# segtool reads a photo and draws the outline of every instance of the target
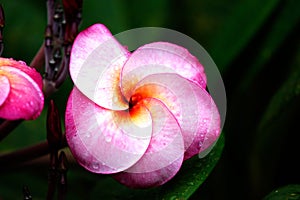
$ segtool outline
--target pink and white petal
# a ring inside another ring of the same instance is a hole
[[[141,47],[142,48],[153,48],[168,51],[173,53],[182,58],[187,62],[190,64],[184,66],[185,69],[180,68],[180,66],[175,66],[176,70],[179,74],[187,79],[192,81],[201,86],[204,88],[206,87],[207,79],[203,65],[199,62],[198,58],[193,55],[185,48],[181,46],[172,43],[164,42],[155,42],[148,44]],[[194,74],[191,72],[195,72]]]
[[[202,98],[198,95],[197,98],[199,103],[202,107],[202,112],[200,117],[199,115],[199,120],[200,124],[198,126],[196,137],[195,137],[193,142],[186,151],[185,154],[184,160],[188,159],[197,154],[199,154],[199,157],[204,157],[209,153],[213,146],[217,141],[220,135],[220,128],[221,124],[220,115],[217,107],[213,100],[207,93],[208,97],[206,98]]]
[[[162,184],[169,180],[177,173],[181,166],[183,159],[184,149],[184,145],[180,127],[175,118],[168,110],[163,103],[156,99],[144,99],[142,103],[147,107],[151,114],[153,123],[153,131],[150,144],[147,150],[143,156],[138,162],[123,173],[116,176],[119,181],[126,180],[125,183],[132,187],[150,187]],[[143,178],[148,178],[145,180],[141,179]]]
[[[4,76],[0,74],[0,92],[1,90],[0,95],[0,108],[3,103],[4,103],[8,96],[10,91],[10,84],[8,78],[7,78]]]
[[[177,173],[182,164],[182,158],[179,158],[179,159],[175,161],[169,165],[161,169],[155,171],[143,173],[131,173],[123,172],[113,175],[113,177],[121,183],[129,187],[134,188],[147,188],[159,186],[165,183],[174,177]]]
[[[71,150],[74,156],[83,167],[93,172],[106,174],[119,172],[125,170],[133,165],[143,156],[149,145],[151,137],[152,129],[151,125],[141,127],[137,126],[131,121],[130,116],[126,111],[113,111],[100,107],[94,103],[84,95],[75,87],[74,87],[67,104],[66,117],[66,137]],[[149,118],[151,121],[150,112],[149,114]]]
[[[24,119],[28,120],[37,118],[40,114],[43,108],[44,102],[44,97],[42,92],[38,84],[28,75],[22,71],[17,68],[6,66],[0,68],[0,74],[5,75],[8,79],[10,83],[10,91],[8,96],[5,101],[2,105],[0,109],[0,118],[10,119],[8,120]]]
[[[10,58],[0,58],[0,68],[3,67],[8,66],[16,68],[22,71],[31,77],[38,85],[41,90],[43,86],[42,76],[41,78],[41,76],[35,69],[28,66],[27,66],[25,62],[21,61],[16,61]]]
[[[154,43],[147,44],[135,50],[127,61],[123,68],[121,77],[122,91],[125,97],[130,97],[131,91],[135,84],[147,76],[152,74],[163,73],[175,73],[195,83],[204,88],[206,87],[206,77],[203,66],[201,64],[197,59],[197,58],[190,54],[187,49],[177,45],[165,42],[156,42]]]
[[[144,98],[150,97],[158,99],[164,103],[176,118],[181,128],[184,141],[184,145],[186,152],[185,159],[200,152],[200,149],[204,150],[213,141],[217,140],[218,136],[219,136],[220,122],[219,114],[215,105],[210,95],[206,91],[206,90],[194,83],[174,73],[168,73],[164,74],[154,74],[148,76],[139,82],[133,92],[137,93]],[[205,141],[205,137],[209,138],[205,146],[200,145]]]
[[[130,54],[127,49],[120,45],[105,26],[101,24],[96,24],[79,33],[75,40],[72,49],[70,61],[70,74],[75,86],[86,96],[97,104],[105,108],[116,110],[123,110],[128,108],[128,104],[123,99],[119,85],[121,69]]]

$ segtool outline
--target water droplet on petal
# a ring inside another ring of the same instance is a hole
[[[113,137],[109,135],[105,137],[106,142],[111,142],[112,138]]]
[[[203,141],[200,141],[199,144],[200,149],[201,148],[203,144]]]
[[[25,65],[26,65],[26,62],[22,61],[18,61],[20,64]]]
[[[34,102],[32,101],[31,101],[28,103],[32,106],[34,106]]]
[[[99,164],[97,163],[93,163],[92,166],[92,168],[96,170],[99,169]]]
[[[113,97],[113,102],[116,102],[114,103],[118,102],[118,97],[116,96]]]

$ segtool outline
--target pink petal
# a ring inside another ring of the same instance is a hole
[[[117,110],[123,110],[128,108],[128,103],[124,101],[119,86],[120,72],[122,67],[130,54],[127,50],[119,44],[104,25],[100,24],[96,24],[81,32],[74,41],[72,49],[70,63],[70,71],[71,77],[75,85],[83,94],[100,106],[110,109]]]
[[[0,95],[0,106],[4,103],[9,94],[10,90],[10,84],[8,79],[4,76],[0,75],[0,92],[1,90]]]
[[[184,146],[180,128],[175,118],[168,110],[163,103],[158,100],[149,98],[143,101],[143,103],[150,111],[153,123],[153,131],[151,141],[149,146],[143,157],[138,162],[123,173],[118,174],[115,178],[126,185],[133,187],[151,187],[160,185],[171,179],[176,174],[180,168],[183,160]]]
[[[186,159],[206,149],[215,141],[216,141],[220,133],[220,119],[218,111],[212,99],[205,89],[190,81],[174,73],[164,74],[154,74],[148,76],[139,82],[134,90],[134,93],[138,93],[144,98],[150,97],[158,99],[164,103],[176,118],[181,128],[184,141],[184,146],[186,151],[185,158]]]
[[[128,173],[124,172],[115,174],[113,177],[121,183],[129,187],[136,188],[147,188],[152,187],[159,186],[167,182],[168,181],[175,176],[179,168],[180,168],[182,164],[182,158],[179,158],[179,159],[175,161],[169,165],[161,169],[155,171],[143,173]],[[158,162],[160,161],[155,161]]]
[[[187,79],[192,81],[204,88],[206,87],[206,76],[204,72],[204,68],[197,59],[197,58],[190,54],[187,49],[170,43],[164,42],[156,42],[154,43],[147,44],[139,48],[133,53],[124,66],[122,72],[122,90],[125,97],[129,98],[131,94],[130,90],[131,91],[135,84],[147,76],[152,74],[163,73],[175,73],[180,75]]]
[[[148,119],[151,122],[144,126],[138,126],[132,121],[128,112],[126,111],[114,111],[108,110],[97,105],[90,100],[75,87],[72,92],[68,100],[65,118],[66,122],[66,137],[70,148],[74,156],[82,166],[91,171],[97,173],[116,173],[127,169],[137,162],[143,155],[147,149],[150,142],[152,130],[151,116],[148,111]],[[147,118],[146,114],[144,117]]]
[[[0,66],[10,66],[18,69],[22,71],[31,77],[37,84],[42,91],[43,84],[41,75],[33,68],[27,66],[25,62],[21,61],[16,61],[12,59],[4,58],[0,58]]]
[[[213,146],[217,141],[220,135],[220,128],[221,124],[220,115],[217,107],[210,95],[207,92],[207,97],[205,98],[201,97],[197,95],[197,98],[202,110],[201,115],[199,119],[200,124],[198,124],[198,128],[196,136],[193,142],[186,151],[184,159],[188,159],[193,156],[197,154],[202,157],[206,156],[212,149]]]
[[[3,118],[11,120],[22,119],[33,119],[37,118],[40,114],[43,108],[44,103],[44,99],[43,94],[40,87],[38,83],[37,83],[27,74],[18,68],[7,66],[0,66],[0,74],[5,75],[8,80],[9,80],[10,84],[10,92],[4,103],[0,109],[0,118]]]

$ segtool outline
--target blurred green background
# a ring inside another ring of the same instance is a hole
[[[190,199],[261,199],[273,190],[280,187],[291,184],[300,184],[299,146],[300,140],[299,122],[300,96],[300,0],[294,0],[212,0],[195,1],[189,0],[170,0],[126,1],[116,0],[108,1],[84,0],[81,30],[95,23],[103,23],[115,34],[129,29],[148,26],[157,27],[163,27],[179,31],[193,38],[207,50],[217,65],[222,75],[225,85],[228,101],[226,122],[223,130],[225,138],[225,146],[220,160],[204,183],[198,188],[192,185],[196,190]],[[30,63],[43,41],[44,32],[46,23],[46,10],[45,1],[37,0],[1,0],[5,12],[6,24],[4,31],[4,57],[10,57]],[[138,199],[138,195],[152,191],[137,191],[127,190],[106,176],[97,176],[86,171],[72,163],[69,170],[68,199]],[[47,165],[39,165],[27,166],[0,172],[0,199],[22,199],[22,186],[25,184],[29,186],[34,199],[44,199],[47,189]],[[42,116],[35,121],[24,122],[0,144],[0,151],[4,152],[27,146],[45,140],[45,111]],[[72,82],[68,79],[59,91],[52,96],[55,100],[63,117],[66,100],[72,87]],[[298,198],[300,192],[298,187]],[[147,195],[142,198],[147,199]]]

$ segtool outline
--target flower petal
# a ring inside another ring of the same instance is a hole
[[[148,76],[139,82],[133,92],[137,93],[144,98],[152,97],[158,99],[164,103],[176,118],[181,128],[186,152],[185,155],[185,159],[186,159],[208,148],[218,137],[220,133],[220,119],[218,111],[210,95],[206,91],[206,90],[194,83],[174,73],[168,73],[164,74],[154,74]]]
[[[184,159],[188,159],[193,156],[197,154],[202,157],[206,156],[212,149],[213,146],[217,141],[221,133],[220,126],[221,121],[219,112],[217,107],[210,95],[208,93],[207,96],[203,98],[197,95],[198,102],[202,105],[201,107],[202,113],[201,111],[201,115],[199,118],[200,124],[198,124],[198,128],[196,136],[193,142],[186,151]]]
[[[165,42],[155,42],[143,46],[134,51],[126,63],[123,68],[121,77],[122,89],[124,96],[128,99],[135,84],[147,76],[152,74],[163,73],[175,73],[195,83],[204,88],[206,87],[206,76],[204,72],[204,68],[197,59],[197,58],[190,54],[187,49],[184,48],[177,45]]]
[[[155,99],[148,98],[143,100],[143,104],[150,111],[153,123],[153,131],[151,141],[149,146],[143,157],[138,162],[123,173],[116,176],[116,178],[125,184],[132,187],[151,187],[160,185],[171,179],[176,174],[180,168],[183,160],[184,148],[183,138],[182,137],[180,128],[175,118],[168,110],[163,103]]]
[[[75,87],[72,92],[68,100],[65,119],[66,121],[66,137],[70,148],[74,156],[82,166],[91,171],[97,173],[116,173],[127,169],[137,162],[143,155],[147,149],[150,142],[152,130],[151,122],[146,126],[138,126],[132,121],[128,112],[126,111],[114,111],[108,110],[97,105],[90,100]],[[148,119],[152,120],[149,112],[148,114]]]
[[[0,106],[4,103],[9,94],[10,90],[10,84],[8,79],[4,76],[0,75],[0,92],[1,90],[0,97]]]
[[[0,118],[3,118],[11,120],[22,119],[33,119],[37,118],[40,114],[43,108],[44,102],[44,97],[42,92],[38,84],[27,74],[18,68],[7,66],[0,66],[0,75],[4,75],[9,80],[10,84],[10,92],[7,98],[0,108]]]
[[[113,177],[121,183],[129,187],[136,188],[146,188],[158,186],[163,184],[170,180],[175,175],[182,164],[182,158],[179,158],[179,159],[175,161],[169,165],[161,169],[155,171],[143,173],[130,173],[124,172],[113,175]],[[156,161],[154,162],[158,162],[160,161]]]
[[[41,75],[33,68],[27,66],[25,62],[21,61],[16,61],[12,59],[4,58],[0,58],[0,66],[6,67],[4,66],[10,66],[18,69],[22,71],[28,75],[34,80],[41,90],[42,90],[43,84]]]
[[[105,108],[116,110],[123,110],[128,108],[128,103],[123,100],[123,97],[119,87],[120,72],[122,67],[130,54],[126,49],[119,44],[104,25],[100,24],[96,24],[81,32],[78,35],[73,44],[70,62],[70,74],[75,86],[86,96],[97,104]]]

